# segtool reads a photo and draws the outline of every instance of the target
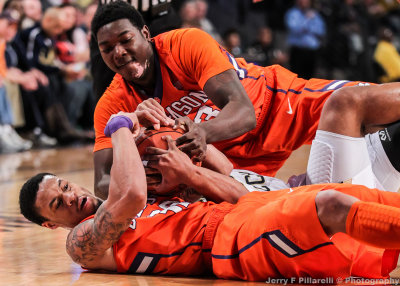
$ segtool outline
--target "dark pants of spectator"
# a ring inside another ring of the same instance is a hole
[[[23,102],[25,119],[26,124],[25,129],[30,130],[36,127],[39,127],[44,130],[46,127],[45,111],[51,106],[57,102],[55,95],[51,90],[50,86],[39,86],[38,90],[32,91],[28,91],[21,89],[21,94]]]
[[[70,122],[74,126],[80,125],[84,129],[93,129],[93,118],[94,110],[96,103],[93,95],[91,82],[83,79],[70,82],[66,83],[68,97],[66,98],[69,99],[65,103],[67,114]]]
[[[297,73],[300,78],[309,79],[313,77],[317,60],[318,50],[314,50],[310,49],[295,47],[291,47],[290,52],[290,67],[291,71]]]

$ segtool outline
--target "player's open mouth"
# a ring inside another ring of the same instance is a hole
[[[156,183],[154,182],[160,183],[162,180],[162,175],[160,173],[156,173],[150,174],[152,173],[147,173],[146,176],[147,180],[151,182],[152,183]]]
[[[83,197],[85,198],[82,198],[80,205],[80,211],[82,211],[87,201],[87,197]]]

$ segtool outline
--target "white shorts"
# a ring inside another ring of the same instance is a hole
[[[378,132],[372,134],[368,134],[364,137],[368,148],[368,152],[373,172],[379,183],[383,186],[383,190],[394,192],[399,192],[400,184],[400,173],[394,168],[386,154],[381,143]]]

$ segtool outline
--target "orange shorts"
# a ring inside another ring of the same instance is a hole
[[[390,197],[383,200],[379,191],[360,186],[341,184],[331,184],[329,185],[315,185],[286,190],[270,192],[253,192],[240,199],[235,208],[225,216],[218,228],[214,241],[211,254],[212,258],[213,271],[218,277],[228,279],[240,279],[254,281],[265,281],[269,278],[285,278],[300,277],[327,278],[335,279],[339,277],[344,278],[355,275],[371,278],[385,278],[396,265],[398,252],[390,251],[367,246],[356,241],[344,234],[335,235],[332,239],[326,235],[320,224],[315,207],[315,197],[319,191],[333,189],[347,193],[366,201],[375,201],[391,205],[395,204],[400,207],[399,195],[386,192]],[[392,195],[396,198],[393,202]]]
[[[312,79],[308,80],[300,78],[293,79],[292,72],[278,66],[274,66],[275,81],[272,83],[268,83],[267,89],[273,92],[271,105],[269,111],[266,115],[257,134],[253,134],[242,139],[238,142],[234,139],[214,145],[228,156],[233,163],[235,168],[250,170],[262,175],[274,176],[292,152],[304,144],[310,144],[315,136],[323,106],[328,97],[336,90],[346,86],[352,86],[357,85],[361,82],[353,81]],[[267,66],[266,73],[270,73]]]

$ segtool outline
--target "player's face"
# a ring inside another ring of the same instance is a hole
[[[150,34],[146,25],[140,30],[131,24],[128,19],[120,19],[101,27],[97,33],[97,39],[99,47],[103,60],[111,70],[122,75],[123,78],[128,81],[148,88],[154,80],[154,56],[152,47],[150,41]]]
[[[91,215],[94,214],[101,203],[102,202],[86,189],[60,178],[53,176],[45,176],[43,180],[39,185],[35,205],[40,215],[41,215],[49,220],[42,225],[51,228],[55,228],[59,226],[71,228],[77,225],[81,221]]]

